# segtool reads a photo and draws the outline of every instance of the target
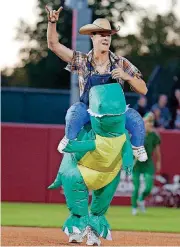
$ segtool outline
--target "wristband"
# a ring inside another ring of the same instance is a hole
[[[53,23],[57,23],[57,21],[52,21],[48,20],[48,22]]]

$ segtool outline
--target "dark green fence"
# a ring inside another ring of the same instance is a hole
[[[56,124],[60,124],[64,123],[65,114],[69,106],[69,91],[59,90],[45,90],[32,89],[6,88],[2,88],[1,99],[1,109],[2,117],[1,115],[2,122],[37,123],[52,124],[50,123]]]
[[[65,116],[66,112],[69,107],[70,96],[70,92],[67,90],[50,90],[34,89],[24,88],[26,89],[18,88],[2,88],[1,99],[1,116],[2,122],[32,123],[53,124],[65,124]],[[128,104],[132,106],[136,103],[137,99],[137,94],[131,93],[127,93],[126,98]]]

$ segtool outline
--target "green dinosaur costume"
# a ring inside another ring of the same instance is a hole
[[[90,226],[99,236],[111,240],[110,227],[105,216],[120,180],[120,171],[121,167],[129,172],[133,169],[133,155],[129,137],[125,129],[125,120],[126,104],[124,94],[121,86],[117,83],[95,86],[90,90],[89,99],[89,112],[91,116],[91,125],[86,125],[80,132],[76,140],[70,140],[64,150],[65,153],[56,178],[53,184],[49,186],[49,190],[63,186],[67,204],[71,214],[64,224],[63,229],[67,235],[74,232],[84,232],[87,226]],[[89,190],[92,190],[92,200],[89,213],[88,209],[88,200]]]

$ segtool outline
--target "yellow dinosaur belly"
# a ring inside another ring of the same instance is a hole
[[[119,137],[108,138],[97,135],[96,136],[96,150],[89,152],[85,155],[83,157],[78,163],[78,167],[83,177],[86,184],[89,189],[96,190],[101,188],[110,183],[117,175],[122,165],[122,148],[126,140],[126,135],[124,134]]]

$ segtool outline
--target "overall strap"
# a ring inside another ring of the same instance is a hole
[[[93,70],[93,67],[90,61],[87,61],[87,67],[89,71],[90,76],[91,75]]]
[[[111,66],[110,64],[110,72],[116,68],[114,64],[113,65],[111,58],[109,53],[109,58]]]

